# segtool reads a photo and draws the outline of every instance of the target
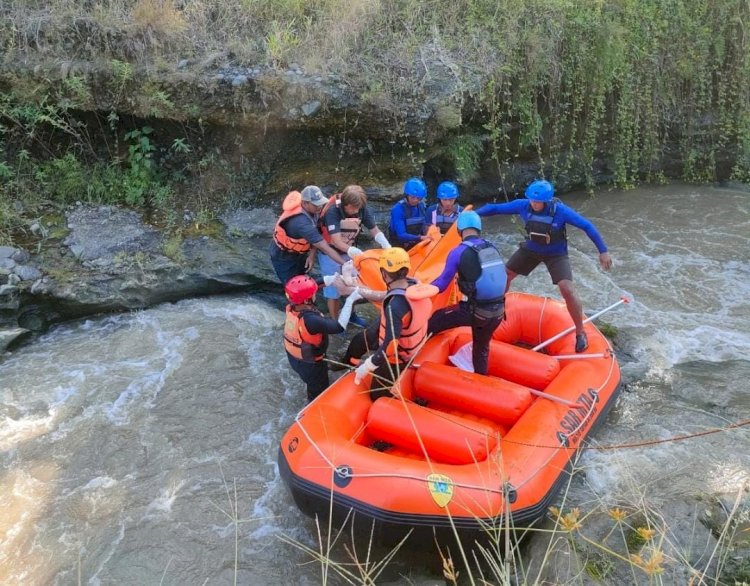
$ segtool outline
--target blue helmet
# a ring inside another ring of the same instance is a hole
[[[525,191],[525,195],[528,199],[543,202],[548,202],[552,200],[554,193],[554,188],[552,184],[545,180],[536,180],[527,187]]]
[[[422,179],[416,177],[412,177],[407,180],[404,185],[403,190],[404,195],[422,198],[426,197],[427,193],[427,189],[426,185]]]
[[[480,216],[475,211],[464,211],[459,214],[456,222],[457,230],[460,232],[468,228],[472,228],[481,231],[482,225]]]
[[[437,189],[437,199],[457,199],[459,196],[459,191],[458,187],[455,183],[449,181],[441,182]]]

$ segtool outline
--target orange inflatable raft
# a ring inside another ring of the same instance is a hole
[[[353,373],[346,374],[303,410],[281,440],[278,459],[280,473],[300,509],[308,515],[355,514],[388,526],[479,529],[506,522],[509,515],[514,525],[527,524],[543,515],[568,477],[574,457],[596,424],[602,420],[617,398],[621,373],[609,342],[591,323],[585,325],[590,347],[581,356],[574,353],[574,332],[563,336],[539,352],[531,348],[567,329],[572,323],[563,302],[521,293],[508,293],[506,300],[506,318],[495,332],[491,347],[489,375],[483,376],[453,366],[466,352],[471,336],[469,328],[458,328],[435,335],[427,341],[414,362],[400,375],[393,388],[395,398],[382,398],[373,403],[368,396],[369,377],[356,387]]]

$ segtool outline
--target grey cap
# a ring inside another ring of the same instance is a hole
[[[310,185],[304,188],[301,193],[302,201],[311,203],[316,206],[321,207],[325,205],[329,201],[318,186]]]

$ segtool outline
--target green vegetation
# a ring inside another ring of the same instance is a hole
[[[88,130],[68,115],[73,109],[88,111],[103,99],[112,106],[111,126],[118,127],[118,112],[201,121],[200,107],[159,81],[159,76],[189,59],[192,69],[206,71],[217,64],[282,68],[295,62],[310,74],[335,74],[367,103],[387,110],[382,118],[397,135],[407,132],[402,122],[405,101],[418,103],[437,87],[441,94],[434,121],[446,132],[444,153],[452,157],[462,178],[472,177],[482,156],[492,155],[502,178],[519,157],[539,161],[544,173],[593,186],[593,168],[605,160],[612,168],[615,186],[628,188],[643,180],[664,181],[668,163],[670,176],[700,183],[721,177],[750,182],[750,37],[746,33],[750,7],[746,0],[468,0],[462,3],[449,0],[236,0],[180,2],[173,0],[112,0],[90,4],[69,0],[8,0],[0,9],[0,42],[5,70],[22,61],[60,64],[61,80],[42,87],[21,79],[0,89],[1,150],[0,178],[11,183],[10,196],[18,195],[32,178],[40,183],[28,191],[51,192],[58,200],[124,201],[137,205],[159,205],[169,198],[170,178],[158,175],[159,138],[129,127],[128,155],[91,153]],[[68,152],[44,152],[53,133],[70,141]],[[25,134],[28,143],[10,153],[8,128]],[[269,71],[259,76],[259,91],[270,94],[278,78]],[[0,234],[13,222],[14,211],[0,205]],[[463,116],[469,103],[474,116]]]

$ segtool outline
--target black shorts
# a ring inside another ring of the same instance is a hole
[[[568,255],[542,255],[528,250],[521,245],[513,254],[506,264],[506,268],[514,273],[526,276],[541,263],[545,264],[552,279],[553,284],[557,284],[563,280],[573,280],[572,270]]]

